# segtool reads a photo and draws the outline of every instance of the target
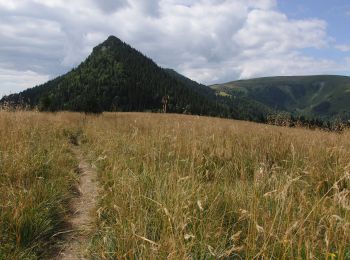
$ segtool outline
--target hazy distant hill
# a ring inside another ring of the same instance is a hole
[[[323,75],[321,76],[298,76],[276,77],[270,77],[236,81],[222,84],[210,86],[216,91],[237,97],[245,97],[256,101],[276,110],[288,111],[296,115],[301,115],[312,118],[331,119],[337,118],[350,119],[350,77],[340,76]]]

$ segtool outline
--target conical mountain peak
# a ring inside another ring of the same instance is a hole
[[[209,114],[218,114],[220,107],[216,106],[213,101],[201,93],[201,89],[206,88],[206,92],[215,93],[209,87],[203,86],[196,88],[175,76],[170,74],[140,52],[130,46],[114,36],[109,36],[106,41],[95,47],[91,55],[75,69],[68,73],[42,85],[5,98],[3,101],[14,103],[22,102],[33,107],[37,107],[42,110],[54,111],[65,110],[90,112],[113,111],[159,111],[162,106],[162,97],[168,94],[170,98],[168,111],[180,113]]]

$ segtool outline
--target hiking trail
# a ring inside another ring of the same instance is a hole
[[[78,146],[72,147],[75,155],[79,162],[78,170],[80,179],[77,188],[78,195],[72,199],[72,205],[73,213],[68,222],[71,230],[66,233],[61,250],[56,258],[64,260],[86,259],[86,246],[89,241],[89,236],[94,224],[94,217],[91,211],[96,208],[96,204],[98,192],[97,174],[95,169],[87,162]]]

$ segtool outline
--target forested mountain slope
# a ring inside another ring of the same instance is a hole
[[[216,116],[239,119],[265,122],[268,115],[272,113],[287,112],[293,115],[324,120],[332,120],[338,118],[345,120],[350,119],[350,77],[325,75],[321,76],[273,77],[234,81],[229,83],[214,85],[210,87],[198,83],[182,75],[171,69],[163,69],[149,58],[114,36],[110,36],[107,40],[94,48],[90,56],[76,68],[67,73],[44,84],[3,98],[0,103],[13,106],[24,105],[33,108],[38,108],[42,111],[60,111],[64,110],[86,112],[119,111],[160,111],[162,107],[162,98],[167,95],[169,99],[168,112]]]
[[[214,90],[236,97],[245,97],[263,104],[274,110],[285,111],[289,112],[295,115],[304,116],[310,118],[319,118],[327,120],[338,118],[345,120],[350,119],[350,77],[343,76],[321,75],[316,76],[300,76],[278,77],[270,77],[236,81],[211,86]]]
[[[164,95],[170,95],[169,109],[171,112],[213,115],[228,115],[228,108],[219,106],[209,99],[205,97],[198,91],[186,86],[185,82],[175,79],[165,70],[156,65],[153,61],[114,36],[110,36],[105,42],[94,48],[92,54],[76,68],[66,74],[44,84],[24,91],[18,94],[11,95],[3,98],[2,103],[8,103],[17,104],[21,103],[28,104],[32,107],[38,106],[41,110],[56,111],[63,110],[93,112],[108,111],[135,111],[158,110],[162,107],[161,100]],[[208,87],[197,84],[201,88],[205,88],[210,91]]]

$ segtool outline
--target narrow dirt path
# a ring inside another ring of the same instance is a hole
[[[86,160],[78,147],[74,147],[73,150],[75,155],[79,161],[79,166],[80,180],[78,190],[80,195],[72,200],[73,215],[69,222],[72,231],[67,233],[63,247],[56,259],[68,260],[77,259],[87,259],[85,250],[88,243],[88,236],[93,226],[93,217],[92,210],[96,208],[96,202],[98,193],[97,176],[96,172]]]

